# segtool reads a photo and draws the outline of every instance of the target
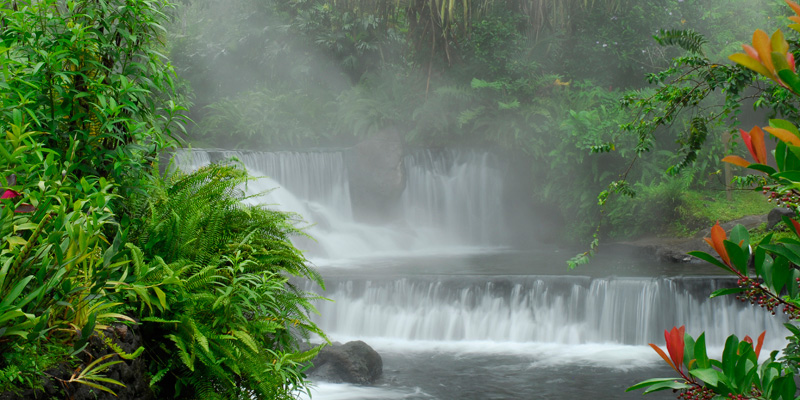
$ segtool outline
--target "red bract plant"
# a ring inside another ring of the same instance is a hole
[[[655,344],[651,343],[649,345],[678,373],[687,380],[689,380],[682,371],[685,342],[684,344],[685,326],[681,326],[680,328],[673,327],[670,331],[665,330],[665,338],[667,350],[669,356]]]
[[[14,210],[15,213],[28,213],[36,211],[36,208],[30,204],[24,203],[17,206]],[[0,195],[0,200],[5,199],[14,199],[22,196],[20,193],[12,189],[8,188],[3,193],[1,197]],[[16,175],[11,174],[7,179],[8,186],[12,186],[16,184]]]

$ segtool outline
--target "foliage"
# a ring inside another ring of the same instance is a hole
[[[27,130],[45,133],[37,139],[42,146],[58,154],[62,160],[82,160],[74,169],[79,176],[94,175],[120,180],[125,177],[135,177],[141,170],[141,161],[152,160],[171,134],[170,127],[179,127],[181,106],[167,98],[159,99],[157,94],[169,92],[173,84],[171,68],[159,53],[166,4],[162,1],[133,1],[120,8],[116,1],[106,0],[95,2],[60,2],[48,0],[18,7],[3,7],[4,21],[2,38],[4,86],[3,109],[9,115],[14,109],[23,111]]]
[[[181,108],[174,99],[172,69],[160,52],[167,1],[47,1],[3,7],[2,66],[0,125],[7,138],[0,145],[0,165],[3,171],[0,229],[0,390],[40,387],[43,371],[55,364],[76,368],[71,377],[58,380],[66,386],[77,383],[113,394],[113,386],[120,383],[103,375],[117,364],[142,355],[152,370],[154,384],[177,396],[201,398],[257,394],[265,398],[284,398],[305,386],[301,366],[319,350],[299,351],[295,334],[307,332],[322,334],[308,319],[312,296],[297,290],[287,281],[290,275],[321,281],[289,239],[299,233],[291,216],[244,204],[238,185],[246,182],[247,174],[233,167],[214,167],[189,176],[175,174],[168,184],[150,167],[161,149],[170,144],[172,128],[180,128]],[[91,338],[113,323],[135,321],[130,316],[147,317],[144,328],[149,330],[147,348],[128,354],[110,340],[103,339],[112,351],[98,358],[80,357]],[[24,359],[23,354],[36,349],[46,349],[53,357]]]
[[[145,336],[150,343],[146,357],[152,360],[151,371],[163,394],[201,398],[236,398],[253,395],[263,398],[290,398],[293,392],[304,388],[303,363],[315,355],[320,348],[301,351],[297,337],[313,333],[325,337],[309,319],[308,312],[315,311],[311,303],[318,296],[295,289],[287,280],[293,276],[311,279],[322,286],[321,277],[308,266],[302,254],[290,244],[290,236],[303,234],[295,228],[295,217],[259,206],[247,206],[242,188],[249,178],[243,170],[235,166],[210,165],[190,174],[175,172],[167,180],[155,179],[146,195],[131,198],[130,237],[135,269],[141,283],[151,288],[155,296],[150,296],[149,290],[139,290],[138,296],[149,300],[139,304],[139,313],[143,320]]]
[[[706,355],[704,335],[694,339],[677,328],[665,334],[669,357],[655,345],[651,345],[681,378],[652,379],[633,386],[627,390],[646,388],[645,393],[666,389],[680,390],[682,398],[722,398],[794,399],[799,395],[795,381],[800,333],[795,321],[785,324],[790,333],[789,343],[779,360],[777,350],[759,365],[759,354],[764,335],[760,336],[757,344],[747,337],[742,342],[734,335],[727,339],[721,360],[712,360]],[[742,225],[732,228],[730,238],[718,224],[711,228],[711,237],[706,240],[720,258],[699,251],[689,253],[739,277],[737,287],[721,289],[714,292],[711,297],[736,294],[738,299],[760,306],[766,311],[775,314],[782,311],[791,322],[800,318],[800,226],[796,219],[784,217],[784,223],[792,229],[794,236],[773,241],[773,235],[769,234],[758,242],[752,242],[748,232]],[[800,178],[800,131],[791,123],[785,120],[772,119],[769,127],[756,127],[748,132],[741,130],[742,139],[754,162],[738,156],[726,156],[723,161],[753,170],[760,175],[759,191],[798,212],[800,201],[800,193],[797,189]],[[795,95],[800,94],[800,79],[795,71],[794,58],[781,31],[777,30],[770,38],[765,32],[758,30],[754,33],[752,45],[743,45],[744,53],[731,56],[731,60],[773,81]],[[773,155],[776,168],[771,166],[764,139],[765,131],[778,139]],[[789,0],[785,1],[798,15],[790,18],[793,22],[800,22],[800,6]],[[800,25],[794,24],[789,28],[800,29]]]

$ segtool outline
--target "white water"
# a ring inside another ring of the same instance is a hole
[[[256,179],[247,184],[248,194],[265,193],[249,201],[301,215],[310,226],[308,233],[317,241],[296,243],[317,266],[344,264],[356,259],[398,257],[479,252],[498,247],[503,243],[503,220],[501,216],[502,171],[496,167],[498,161],[487,153],[440,151],[421,151],[404,159],[408,172],[406,189],[402,196],[404,220],[388,225],[363,224],[354,220],[348,179],[342,152],[251,152],[195,150],[177,153],[177,165],[184,170],[193,170],[210,163],[213,157],[219,160],[238,159]]]
[[[328,290],[322,294],[335,302],[320,302],[316,321],[333,341],[365,340],[385,358],[383,385],[377,389],[320,382],[314,390],[314,399],[471,398],[564,398],[568,387],[576,397],[588,392],[596,398],[619,398],[625,386],[653,376],[653,369],[664,365],[647,343],[664,344],[663,330],[683,324],[694,337],[705,331],[712,357],[718,353],[728,334],[756,337],[765,329],[769,334],[762,357],[770,350],[783,347],[782,319],[726,298],[707,299],[712,290],[733,285],[725,280],[705,278],[545,276],[545,269],[565,270],[563,264],[535,253],[508,263],[498,251],[505,244],[503,210],[503,168],[495,157],[481,152],[423,151],[406,157],[407,184],[402,196],[403,220],[386,226],[359,223],[354,219],[346,168],[341,152],[295,153],[244,153],[228,151],[196,151],[177,155],[179,167],[186,170],[196,169],[216,159],[239,158],[252,175],[263,177],[248,184],[247,193],[269,192],[249,201],[300,214],[311,226],[307,231],[317,240],[297,242],[326,276]],[[559,367],[571,382],[597,382],[564,386]],[[539,393],[560,386],[558,397]],[[492,276],[491,269],[503,267],[502,276]],[[594,393],[596,384],[607,390],[605,394]],[[489,258],[466,255],[490,253]],[[397,264],[399,258],[415,260]],[[443,389],[441,381],[454,386]]]
[[[774,333],[783,331],[781,318],[771,316],[756,307],[743,306],[731,298],[708,299],[706,289],[692,290],[699,280],[706,280],[706,288],[733,284],[728,280],[712,281],[706,278],[638,278],[521,277],[484,277],[443,277],[329,281],[326,295],[337,301],[320,303],[318,324],[332,334],[350,337],[368,337],[410,342],[419,341],[525,343],[546,343],[571,346],[597,344],[645,346],[649,343],[663,343],[663,329],[686,324],[687,332],[696,336],[705,331],[711,345],[715,338],[724,338],[731,334],[756,337],[764,330]],[[766,347],[776,348],[782,343],[778,340],[771,340]]]

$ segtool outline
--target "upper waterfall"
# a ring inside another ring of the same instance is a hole
[[[505,245],[502,199],[504,182],[502,165],[498,158],[486,152],[450,150],[420,150],[404,156],[406,186],[399,200],[399,217],[385,223],[359,221],[355,216],[347,168],[344,151],[288,152],[246,152],[223,150],[195,150],[179,152],[176,156],[177,166],[183,170],[194,170],[213,161],[238,159],[256,179],[248,183],[246,191],[254,196],[250,202],[298,214],[309,224],[308,232],[315,241],[298,240],[298,246],[308,251],[309,257],[319,263],[349,260],[355,258],[475,251]]]

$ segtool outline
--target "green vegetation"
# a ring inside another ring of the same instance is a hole
[[[671,389],[684,399],[796,399],[798,394],[796,379],[800,357],[800,330],[797,325],[800,313],[800,225],[797,221],[800,204],[800,192],[797,188],[800,180],[800,131],[793,123],[782,119],[770,119],[768,128],[755,127],[748,132],[741,131],[742,139],[749,151],[752,161],[735,155],[726,156],[723,161],[751,170],[754,175],[743,181],[755,182],[767,197],[775,199],[795,212],[794,218],[783,217],[783,222],[791,233],[776,235],[771,233],[759,238],[752,236],[741,224],[727,233],[718,223],[712,227],[708,242],[718,257],[699,251],[688,253],[722,269],[738,278],[736,287],[718,289],[710,296],[736,295],[737,299],[759,307],[772,314],[783,313],[790,322],[784,324],[788,331],[788,344],[782,352],[775,351],[761,360],[760,355],[766,331],[755,340],[747,336],[742,340],[733,334],[727,338],[721,359],[710,359],[707,353],[705,333],[696,338],[685,333],[685,326],[665,330],[666,352],[655,345],[650,345],[676,373],[679,377],[650,379],[632,386],[627,391],[645,389],[645,393]],[[794,53],[798,51],[797,42],[788,43],[780,29],[770,36],[760,29],[754,33],[752,43],[743,46],[745,53],[731,55],[731,60],[757,74],[758,79],[772,81],[767,85],[778,85],[789,94],[783,103],[794,103],[800,94],[800,77],[796,72]],[[789,28],[800,32],[800,5],[786,0],[796,14]],[[769,154],[766,147],[765,131],[778,139],[774,152]],[[716,210],[721,214],[728,210]]]
[[[171,32],[171,57],[184,80],[185,93],[195,102],[188,140],[196,146],[259,149],[347,146],[387,128],[402,132],[409,147],[477,147],[511,153],[528,164],[535,195],[528,200],[532,206],[547,205],[560,209],[569,227],[567,239],[582,241],[593,233],[603,212],[594,195],[621,178],[641,194],[674,185],[665,172],[671,165],[688,169],[688,190],[724,190],[731,176],[718,174],[720,154],[741,150],[721,139],[730,128],[729,119],[743,112],[735,109],[712,118],[678,110],[694,102],[681,100],[695,80],[706,82],[692,94],[702,106],[716,111],[719,104],[734,104],[752,80],[752,74],[718,64],[751,34],[743,26],[775,23],[767,17],[783,12],[775,1],[728,0],[644,2],[632,0],[593,2],[578,0],[502,2],[488,0],[391,2],[306,0],[232,1],[223,6],[207,0],[192,0],[179,7]],[[644,219],[637,228],[617,223],[628,210],[612,201],[605,213],[620,216],[603,223],[602,235],[617,238],[640,234],[650,225]],[[640,203],[652,216],[672,212]],[[761,108],[775,104],[777,97],[765,92]],[[682,107],[667,113],[670,102]],[[694,51],[685,57],[680,45]],[[668,84],[677,78],[685,84]]]
[[[137,357],[143,359],[151,374],[151,389],[163,395],[184,398],[288,398],[306,386],[301,365],[319,350],[299,351],[298,338],[311,332],[322,334],[307,318],[312,296],[294,289],[286,279],[296,276],[323,283],[288,238],[299,233],[294,216],[243,205],[240,187],[249,178],[236,166],[214,166],[186,175],[179,173],[158,175],[157,160],[160,151],[176,144],[172,138],[181,132],[185,118],[172,67],[164,57],[165,23],[172,4],[166,1],[70,1],[44,0],[30,3],[3,2],[0,49],[3,78],[0,84],[0,129],[6,134],[0,150],[3,189],[0,212],[0,390],[31,396],[49,379],[68,397],[83,384],[99,393],[120,390],[121,383],[105,376],[115,365]],[[128,354],[106,336],[111,326],[136,323],[146,332],[144,346]],[[93,358],[86,350],[93,337],[109,347],[109,355]],[[70,370],[65,379],[54,371]]]

